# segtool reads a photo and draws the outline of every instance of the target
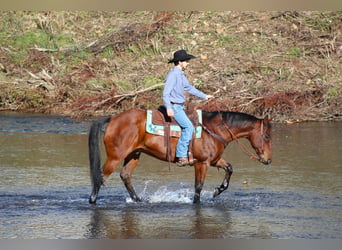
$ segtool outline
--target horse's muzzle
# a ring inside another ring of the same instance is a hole
[[[259,155],[259,161],[264,164],[267,165],[271,164],[272,160],[271,158],[267,159],[265,159],[264,155]]]

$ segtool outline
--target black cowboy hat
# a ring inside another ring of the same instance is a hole
[[[169,60],[168,64],[169,63],[180,61],[184,61],[189,60],[195,58],[196,58],[196,57],[192,55],[187,53],[186,51],[182,49],[183,50],[179,50],[174,53],[174,58],[170,60]]]

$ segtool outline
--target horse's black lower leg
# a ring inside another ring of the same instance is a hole
[[[225,176],[221,185],[215,188],[213,196],[214,197],[218,196],[220,194],[227,189],[228,189],[231,176],[233,172],[233,168],[232,165],[227,162],[225,162],[225,163],[222,167],[225,171]]]
[[[195,184],[195,192],[194,196],[193,203],[200,203],[200,194],[202,190],[203,186],[203,184],[201,183],[197,184]]]
[[[140,202],[141,200],[136,193],[132,185],[131,181],[131,177],[134,170],[138,163],[138,161],[140,156],[140,152],[133,152],[125,159],[123,168],[120,174],[121,180],[123,181],[126,188],[132,200],[136,202]]]
[[[100,187],[96,187],[94,186],[91,194],[89,198],[89,203],[92,204],[96,204],[97,197],[99,192]]]
[[[138,202],[142,201],[138,196],[135,191],[132,185],[131,184],[131,178],[128,176],[126,176],[120,175],[121,178],[124,183],[125,186],[130,196],[133,201]]]
[[[133,188],[132,189],[131,191],[128,191],[132,200],[136,202],[141,202],[142,201],[141,198],[138,197]]]

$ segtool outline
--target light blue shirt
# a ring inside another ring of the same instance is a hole
[[[186,98],[184,94],[184,90],[191,94],[198,97],[199,98],[204,99],[206,98],[206,94],[192,86],[184,74],[184,71],[183,71],[176,66],[172,69],[171,69],[167,75],[163,92],[163,102],[167,109],[171,109],[172,105],[171,102],[177,103],[181,103],[185,102]]]

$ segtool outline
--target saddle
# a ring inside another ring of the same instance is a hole
[[[167,115],[166,106],[159,106],[157,110],[147,110],[146,132],[152,134],[156,135],[165,136],[165,129],[170,128],[170,137],[181,137],[181,128],[177,122],[172,118]],[[201,110],[188,110],[187,114],[189,118],[194,125],[195,129],[195,138],[201,138],[202,128],[201,123],[202,125],[202,114]]]
[[[181,135],[182,129],[176,121],[171,117],[167,116],[167,111],[165,106],[159,106],[158,110],[147,110],[146,132],[152,134],[162,136],[164,137],[164,144],[167,148],[166,153],[166,157],[169,162],[174,162],[176,157],[172,154],[171,141],[171,137],[179,138]],[[188,154],[189,156],[189,162],[192,163],[193,161],[193,140],[196,138],[200,138],[202,133],[202,114],[201,110],[189,109],[186,112],[189,118],[194,125],[195,128],[193,136],[189,144]]]

